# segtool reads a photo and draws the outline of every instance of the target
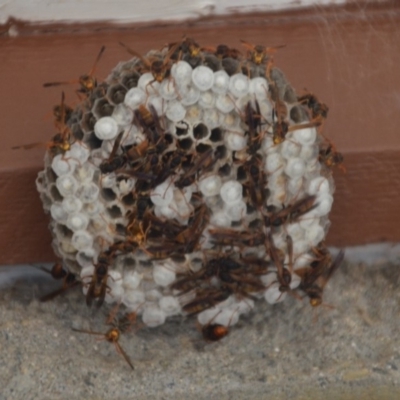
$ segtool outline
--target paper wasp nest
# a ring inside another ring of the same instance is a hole
[[[328,108],[310,93],[298,98],[280,70],[274,67],[269,50],[261,46],[248,47],[244,54],[224,46],[206,50],[189,38],[180,43],[118,64],[104,83],[82,84],[86,99],[72,111],[63,105],[59,109],[60,133],[55,136],[45,158],[45,168],[38,176],[37,185],[46,211],[50,213],[54,250],[68,270],[80,277],[88,304],[121,303],[130,311],[135,311],[147,326],[157,326],[173,315],[197,315],[201,325],[210,321],[227,326],[236,323],[240,315],[252,309],[256,299],[264,299],[269,303],[281,302],[289,292],[306,294],[314,306],[321,302],[323,286],[334,266],[323,242],[329,225],[328,215],[333,201],[332,165],[341,161],[341,156],[317,131],[327,115]]]

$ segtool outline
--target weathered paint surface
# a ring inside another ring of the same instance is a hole
[[[189,18],[196,18],[204,16],[258,11],[263,12],[306,7],[316,5],[320,6],[345,3],[347,0],[300,0],[296,1],[290,0],[254,0],[250,1],[242,0],[165,0],[161,1],[157,0],[112,0],[54,0],[50,1],[46,0],[0,0],[0,23],[6,22],[9,17],[38,22],[72,21],[74,22],[107,20],[117,22],[141,22],[155,20],[183,20]]]

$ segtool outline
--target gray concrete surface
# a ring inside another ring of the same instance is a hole
[[[400,399],[400,290],[400,269],[398,265],[365,266],[352,264],[342,266],[325,290],[325,301],[335,308],[323,307],[313,311],[307,301],[301,302],[291,297],[274,307],[260,302],[254,313],[241,321],[224,340],[211,344],[203,343],[193,320],[172,321],[156,329],[140,329],[121,338],[121,345],[130,356],[135,367],[133,372],[110,343],[96,340],[95,336],[74,332],[72,327],[106,331],[104,310],[94,313],[86,308],[80,289],[71,291],[48,303],[39,303],[37,297],[50,289],[47,284],[33,280],[18,282],[14,288],[2,289],[0,295],[0,399],[214,399],[384,399]]]

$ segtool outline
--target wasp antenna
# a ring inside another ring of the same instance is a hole
[[[123,43],[121,42],[118,43],[130,54],[139,58],[147,67],[151,67],[151,63],[143,56],[139,53],[133,50],[129,47]]]
[[[95,71],[96,68],[98,63],[104,52],[106,48],[104,44],[101,48],[99,53],[93,65],[93,66],[88,75],[91,76],[92,76]]]
[[[173,45],[168,52],[164,60],[164,63],[162,64],[166,65],[169,61],[171,57],[174,53],[178,47],[179,45],[179,43],[177,43]]]
[[[131,368],[133,371],[134,369],[134,367],[129,357],[118,342],[115,342],[115,346],[118,352],[123,356],[125,360]]]
[[[240,40],[240,41],[245,48],[249,50],[253,50],[254,48],[255,47],[251,44],[243,40]]]

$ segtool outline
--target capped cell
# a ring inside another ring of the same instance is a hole
[[[111,117],[101,117],[96,123],[94,127],[94,131],[96,136],[101,140],[109,140],[113,139],[117,136],[119,129],[117,122]]]
[[[213,71],[209,68],[204,66],[198,66],[193,70],[192,75],[192,80],[195,86],[201,91],[205,91],[211,89],[214,83],[214,75]]]

